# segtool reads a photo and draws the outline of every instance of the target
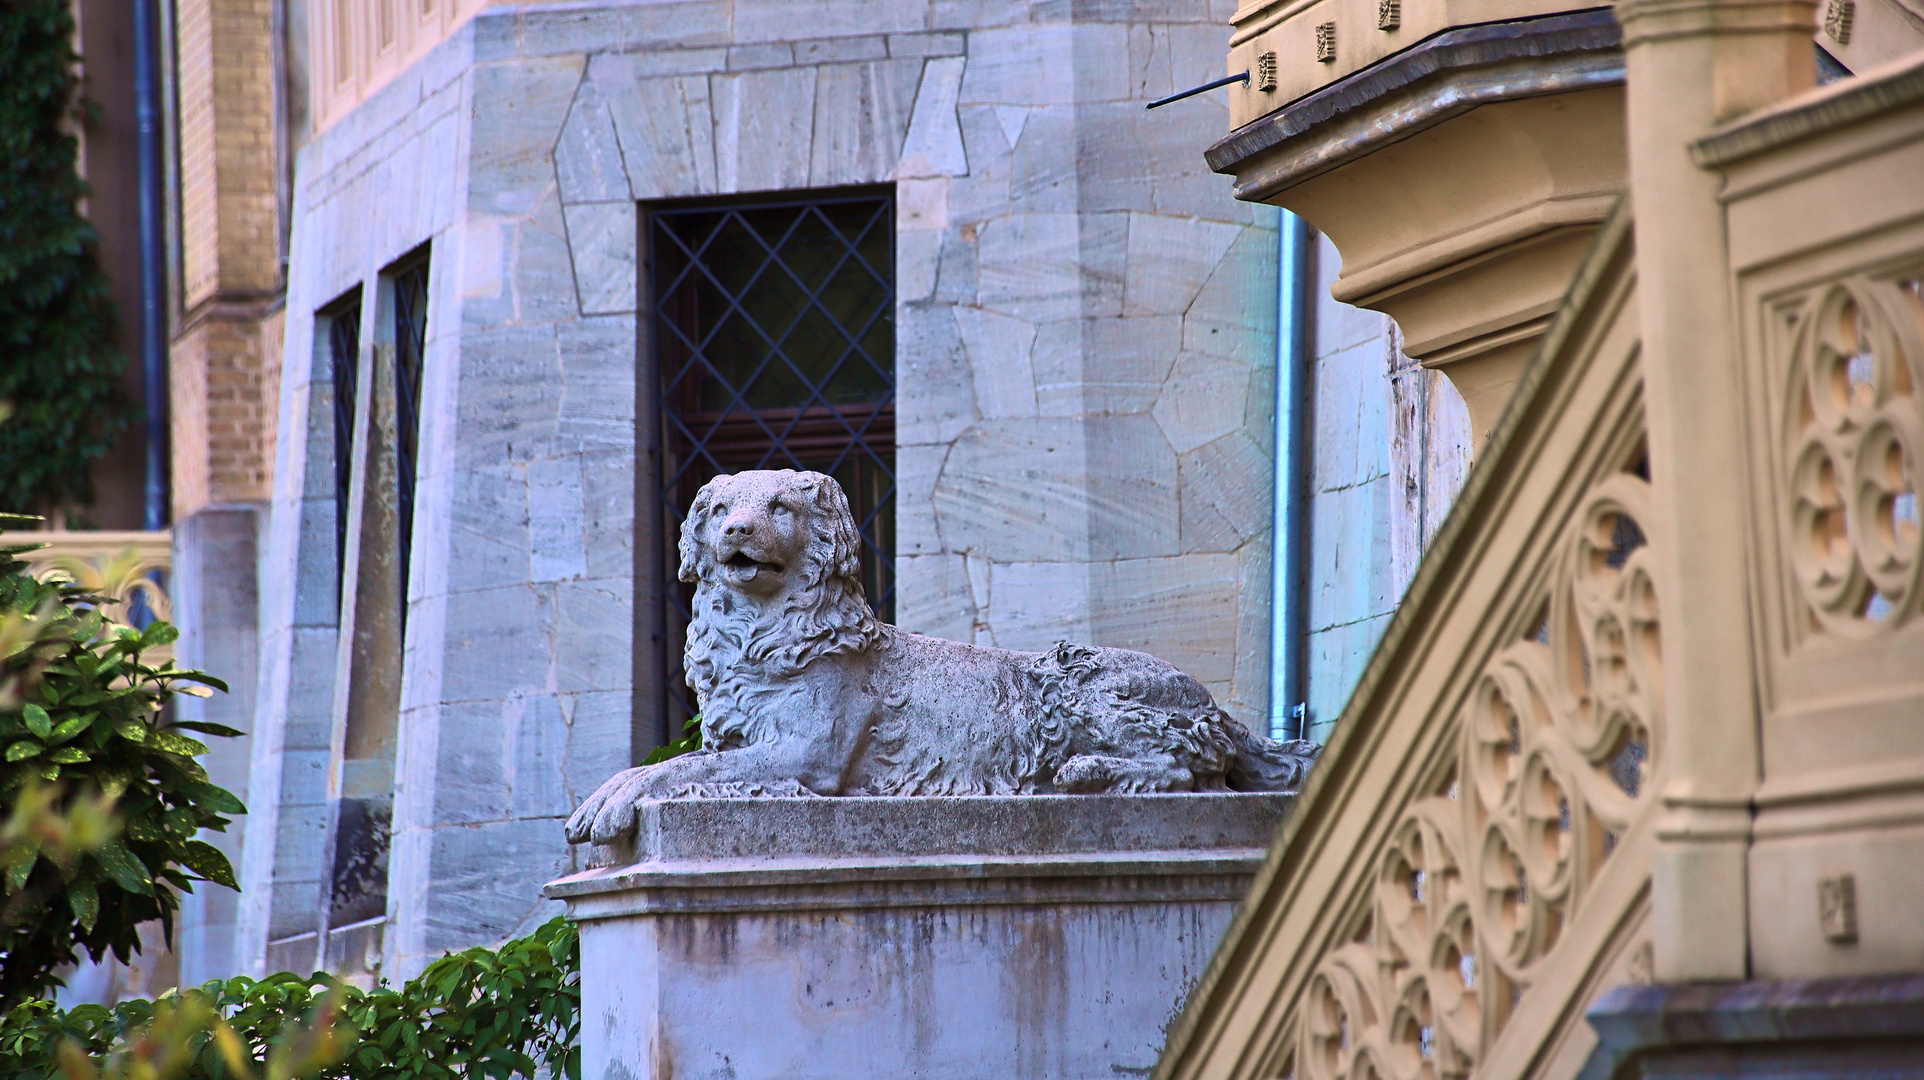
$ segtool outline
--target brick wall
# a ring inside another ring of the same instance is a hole
[[[283,281],[275,57],[271,0],[181,0],[178,9],[178,76],[181,188],[182,312],[171,351],[174,517],[179,520],[212,503],[264,501],[270,492],[277,404]]]

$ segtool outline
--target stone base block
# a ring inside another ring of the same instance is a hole
[[[1206,967],[1293,797],[1269,794],[686,800],[648,806],[637,836],[637,863],[563,878],[547,887],[581,924],[584,1076],[591,1080],[859,1078],[1102,1078],[1148,1075],[1187,993]]]

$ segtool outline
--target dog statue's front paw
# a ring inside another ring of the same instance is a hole
[[[637,817],[637,805],[647,791],[653,766],[642,766],[624,770],[602,784],[571,816],[566,827],[566,837],[570,844],[592,843],[600,845],[615,844],[634,829]]]

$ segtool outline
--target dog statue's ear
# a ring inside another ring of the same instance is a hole
[[[837,481],[827,475],[815,474],[812,482],[818,527],[827,535],[820,537],[830,542],[830,552],[825,562],[829,575],[853,582],[860,581],[860,541],[845,492]]]
[[[700,490],[681,528],[678,544],[680,559],[677,575],[680,581],[691,583],[698,581],[701,542],[699,532],[714,501],[714,487],[718,477]]]

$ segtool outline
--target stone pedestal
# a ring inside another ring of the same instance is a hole
[[[581,923],[584,1075],[588,1080],[817,1078],[1101,1078],[1148,1075],[1188,991],[1203,973],[1293,796],[1224,795],[688,800],[652,804],[642,814],[635,864],[566,877],[546,888]]]

